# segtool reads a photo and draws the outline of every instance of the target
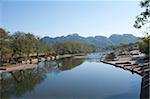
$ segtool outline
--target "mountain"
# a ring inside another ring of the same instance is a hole
[[[64,36],[52,38],[47,36],[41,39],[42,41],[48,44],[51,44],[52,45],[58,42],[71,41],[82,42],[80,43],[90,44],[94,45],[100,48],[105,48],[109,46],[115,45],[119,45],[121,43],[134,43],[138,41],[138,38],[134,36],[131,34],[126,34],[120,35],[114,34],[112,35],[108,38],[104,36],[87,37],[83,37],[78,35],[79,34],[73,34],[65,36]]]
[[[109,37],[109,38],[113,43],[115,45],[119,45],[121,43],[133,43],[137,42],[138,38],[134,36],[131,34],[126,34],[120,35],[114,34]]]

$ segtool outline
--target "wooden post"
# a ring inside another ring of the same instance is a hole
[[[2,80],[2,73],[0,73],[0,80]]]
[[[30,60],[30,64],[32,64],[32,59],[30,58],[29,62]]]

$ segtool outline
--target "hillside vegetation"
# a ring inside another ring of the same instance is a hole
[[[15,63],[20,62],[23,60],[27,60],[31,58],[33,56],[38,57],[40,54],[47,55],[72,54],[83,53],[87,53],[99,50],[93,45],[83,44],[84,43],[70,41],[64,42],[59,43],[61,42],[56,43],[53,45],[46,44],[46,43],[42,41],[39,37],[37,37],[31,33],[17,32],[16,32],[13,34],[12,35],[5,31],[4,29],[0,28],[0,62],[0,66],[1,66],[5,63]]]

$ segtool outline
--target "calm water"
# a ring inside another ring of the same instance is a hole
[[[89,58],[85,59],[70,59],[72,58],[55,61],[47,62],[43,63],[39,63],[36,69],[32,70],[23,71],[12,73],[6,73],[2,75],[4,79],[5,80],[0,81],[0,89],[1,97],[0,99],[14,99],[18,98],[27,99],[138,99],[140,98],[141,78],[140,76],[136,74],[132,74],[131,72],[123,70],[124,69],[114,67],[114,66],[102,63],[99,61],[100,55],[95,53],[96,54],[91,54],[87,56]]]

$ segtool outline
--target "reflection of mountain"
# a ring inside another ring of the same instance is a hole
[[[12,97],[20,97],[24,94],[28,92],[30,92],[34,90],[38,84],[40,84],[45,78],[47,73],[54,72],[58,73],[65,70],[69,70],[75,67],[80,65],[80,64],[84,62],[84,59],[77,59],[67,58],[58,61],[42,62],[37,65],[37,66],[38,67],[33,70],[20,71],[12,73],[6,73],[1,76],[3,76],[3,80],[0,80],[0,99],[8,99]]]

